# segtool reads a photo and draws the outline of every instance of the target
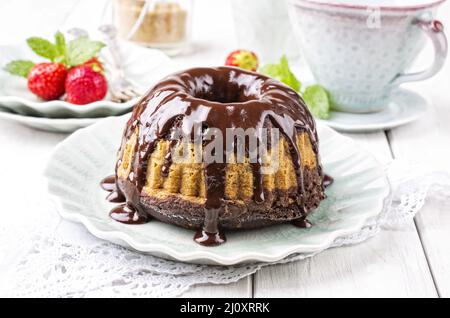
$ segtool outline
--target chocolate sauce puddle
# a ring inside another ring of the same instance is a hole
[[[149,217],[140,215],[135,208],[126,203],[119,205],[112,209],[109,214],[112,219],[119,222],[127,224],[142,224],[147,223]]]
[[[135,208],[133,208],[130,204],[126,203],[126,198],[116,186],[116,178],[114,174],[103,179],[100,184],[105,191],[110,192],[106,198],[109,202],[116,203],[123,203],[113,208],[109,213],[110,217],[116,221],[123,223],[130,224],[138,224],[147,223],[148,217],[140,215]]]
[[[115,175],[111,175],[106,177],[100,182],[100,184],[101,188],[106,191],[111,192],[116,190],[116,179]]]
[[[119,192],[120,191],[115,190],[115,191],[110,192],[106,198],[106,200],[112,203],[122,203],[126,202],[126,199],[124,195]]]
[[[294,226],[301,228],[309,228],[313,225],[305,218],[302,218],[295,220],[291,222]]]
[[[225,235],[221,231],[213,233],[206,232],[206,231],[202,229],[198,229],[194,236],[194,241],[202,245],[207,246],[216,246],[221,244],[225,242],[227,240],[226,239]]]
[[[117,187],[116,184],[116,179],[115,175],[110,175],[103,179],[100,183],[101,188],[106,191],[110,192],[106,198],[106,200],[112,203],[121,203],[126,202],[126,198],[125,197]]]

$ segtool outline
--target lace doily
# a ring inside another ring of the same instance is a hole
[[[21,243],[10,248],[7,244],[0,246],[0,287],[0,295],[12,297],[148,297],[167,297],[178,296],[194,285],[207,283],[224,284],[235,282],[257,271],[265,266],[297,261],[313,256],[321,251],[310,254],[295,254],[275,263],[256,263],[233,266],[219,266],[197,265],[166,260],[148,255],[144,255],[92,237],[81,225],[63,222],[52,214],[41,211],[35,220],[29,220],[28,225],[20,225],[21,231],[4,226],[0,227],[0,236],[16,237]],[[332,247],[361,243],[376,234],[384,227],[399,226],[411,219],[424,205],[426,197],[432,195],[437,198],[448,200],[450,196],[450,175],[445,172],[426,171],[417,166],[393,161],[386,170],[391,186],[391,193],[383,210],[376,219],[370,220],[358,233],[336,239]],[[46,211],[54,211],[47,206]],[[71,227],[79,227],[75,232]],[[77,233],[71,236],[66,233]]]

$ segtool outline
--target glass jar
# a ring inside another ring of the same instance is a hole
[[[114,0],[114,22],[121,38],[135,42],[139,44],[155,48],[161,49],[170,55],[175,55],[183,51],[186,47],[189,41],[192,17],[192,0]]]

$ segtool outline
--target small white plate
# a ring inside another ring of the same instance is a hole
[[[357,114],[341,112],[331,112],[331,118],[328,120],[317,120],[339,131],[346,132],[370,132],[394,128],[411,122],[416,120],[427,110],[429,103],[424,97],[417,93],[407,89],[399,89],[392,93],[391,101],[386,109],[377,113],[361,114]]]
[[[29,116],[56,118],[88,118],[120,115],[129,112],[138,100],[138,97],[125,103],[117,103],[109,100],[109,93],[103,100],[84,105],[74,105],[63,100],[43,101],[28,90],[26,79],[6,73],[3,68],[9,61],[17,59],[30,59],[37,62],[42,61],[25,45],[2,45],[0,49],[0,99],[0,105],[6,107],[19,114]],[[168,74],[175,72],[177,68],[175,63],[161,51],[142,47],[128,42],[121,42],[124,70],[129,80],[136,85],[136,89],[143,93],[152,85]],[[111,60],[105,47],[100,55],[105,58]],[[109,77],[108,72],[105,77]]]
[[[104,118],[70,118],[64,119],[52,118],[25,116],[13,113],[9,110],[2,107],[0,107],[0,119],[2,119],[20,124],[26,126],[40,130],[48,131],[53,132],[70,133],[79,129],[84,128],[95,123],[99,121]]]
[[[140,225],[126,225],[110,219],[108,213],[114,205],[104,200],[107,194],[100,187],[99,183],[102,178],[113,173],[117,151],[127,116],[108,118],[87,128],[75,132],[56,147],[45,170],[50,195],[53,199],[60,214],[67,219],[82,223],[95,236],[145,253],[186,262],[228,265],[245,262],[271,262],[279,260],[291,254],[300,252],[309,253],[330,247],[335,239],[359,231],[372,218],[376,217],[382,209],[390,188],[384,170],[370,154],[355,145],[352,140],[337,133],[324,125],[318,125],[322,163],[326,172],[335,178],[334,184],[327,189],[327,198],[309,218],[313,225],[310,229],[301,229],[289,224],[278,225],[253,230],[231,231],[227,232],[227,242],[217,247],[205,247],[193,242],[193,231],[156,221]]]

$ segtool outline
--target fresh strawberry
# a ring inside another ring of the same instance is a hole
[[[94,71],[99,72],[103,72],[104,70],[103,64],[101,63],[97,57],[93,57],[91,58],[82,64],[84,65],[92,67]]]
[[[52,100],[57,99],[64,94],[65,80],[67,75],[67,71],[66,67],[62,64],[58,63],[39,63],[34,66],[31,70],[28,75],[28,86],[29,90],[38,96],[45,100]]]
[[[70,70],[65,81],[66,97],[66,101],[75,104],[86,104],[100,100],[104,98],[107,92],[107,82],[103,74],[94,70],[91,66],[82,65],[74,67]]]
[[[238,67],[241,68],[253,71],[256,71],[258,67],[258,59],[255,53],[251,51],[247,50],[236,50],[232,52],[231,52],[226,59],[225,65]]]

